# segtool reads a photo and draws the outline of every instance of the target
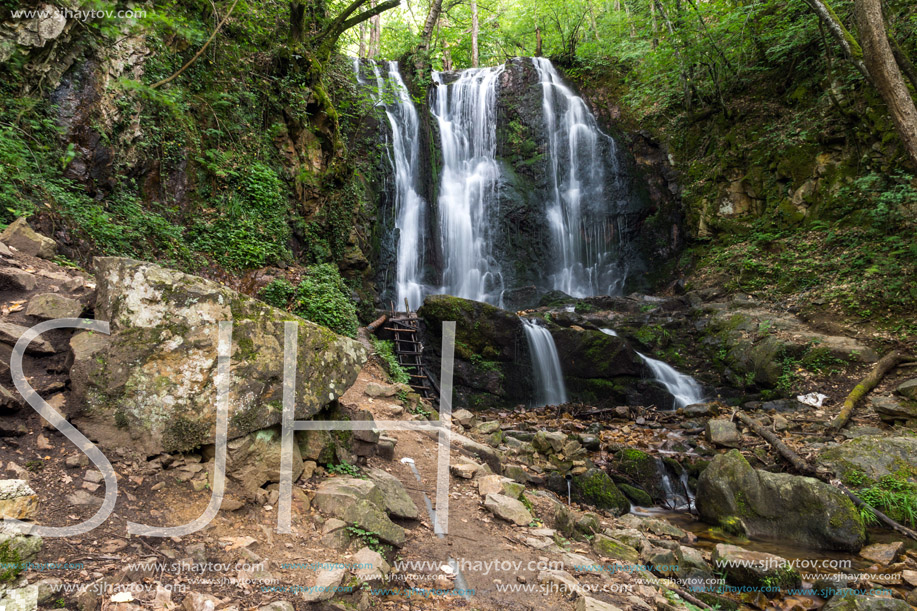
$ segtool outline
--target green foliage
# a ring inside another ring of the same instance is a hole
[[[0,543],[0,583],[7,583],[15,581],[22,570],[21,565],[21,558],[17,550],[12,548],[10,539]]]
[[[296,292],[296,288],[287,280],[282,278],[278,278],[273,280],[259,291],[259,298],[270,305],[284,310],[288,309],[290,303]]]
[[[358,467],[345,462],[337,464],[332,464],[327,466],[327,471],[332,474],[340,475],[344,475],[352,477],[363,477]]]
[[[310,266],[308,273],[297,286],[293,302],[293,312],[306,319],[326,327],[340,334],[355,338],[358,324],[354,304],[336,266],[329,264]]]
[[[380,538],[380,534],[374,531],[364,529],[359,525],[347,526],[347,531],[353,536],[361,540],[364,545],[380,554],[384,555],[388,550],[388,546],[382,544]]]
[[[374,352],[383,362],[390,378],[393,382],[401,384],[408,384],[410,381],[409,373],[400,365],[394,352],[394,347],[392,341],[381,340],[373,336],[371,340]]]
[[[894,520],[913,527],[917,527],[917,485],[910,482],[905,478],[894,475],[887,475],[875,484],[857,491],[858,496],[871,507],[880,510]],[[868,523],[873,524],[877,522],[877,518],[870,511],[865,512],[861,510],[861,514]]]

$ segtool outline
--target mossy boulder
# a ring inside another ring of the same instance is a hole
[[[648,507],[653,505],[653,499],[647,492],[637,487],[624,483],[618,483],[617,486],[634,504],[639,506]]]
[[[72,370],[75,402],[85,407],[76,420],[78,426],[104,448],[129,448],[145,454],[191,450],[215,439],[218,322],[233,322],[232,335],[228,438],[233,439],[281,423],[282,412],[284,326],[287,321],[298,322],[295,412],[296,420],[307,419],[338,397],[353,383],[366,358],[366,351],[359,343],[211,281],[149,263],[125,258],[105,257],[95,259],[98,288],[95,316],[110,323],[111,335],[80,355]]]
[[[736,449],[716,457],[699,477],[696,503],[701,519],[717,525],[728,518],[739,518],[749,536],[780,540],[813,548],[857,552],[865,543],[865,526],[859,513],[851,501],[837,489],[816,479],[753,469]]]
[[[659,466],[656,459],[644,451],[632,448],[626,448],[615,452],[611,465],[614,472],[624,476],[652,500],[648,504],[665,501],[666,493],[662,483]]]
[[[642,373],[642,363],[638,356],[623,338],[606,334],[599,331],[552,326],[551,333],[554,340],[565,377],[610,379],[625,376],[640,377]]]
[[[868,435],[859,437],[822,451],[817,459],[818,463],[827,467],[842,479],[846,479],[857,473],[861,473],[874,482],[888,475],[901,475],[917,482],[917,437],[889,437]]]
[[[585,504],[608,511],[614,515],[621,515],[628,512],[631,504],[604,470],[592,467],[582,474],[572,476],[570,483],[570,495],[573,502]],[[546,480],[546,487],[565,499],[568,492],[567,480],[560,472],[552,472]]]
[[[456,357],[469,361],[476,355],[485,360],[498,360],[509,361],[514,358],[515,341],[523,336],[522,322],[514,314],[489,304],[447,295],[432,295],[427,297],[418,312],[434,336],[441,337],[441,326],[443,321],[456,321]]]

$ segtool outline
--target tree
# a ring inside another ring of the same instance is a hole
[[[472,67],[478,67],[479,63],[479,52],[478,43],[479,29],[477,3],[476,0],[470,0],[471,16],[472,16],[471,33],[472,59],[471,57]]]
[[[433,0],[430,5],[429,11],[421,35],[421,48],[429,53],[431,46],[432,36],[438,21],[442,8],[442,0]]]
[[[862,49],[864,61],[873,82],[887,105],[899,135],[915,166],[917,166],[917,109],[904,81],[886,33],[880,0],[855,0],[854,11],[857,28],[862,41]]]
[[[828,3],[824,0],[805,0],[840,45],[845,55],[862,75],[876,87],[888,107],[898,134],[912,162],[917,166],[917,109],[904,81],[886,32],[880,0],[855,0],[854,11],[857,30],[863,42],[862,46],[844,25]]]
[[[346,31],[400,4],[400,0],[389,0],[376,4],[371,0],[355,0],[333,18],[329,16],[326,0],[315,0],[305,3],[298,0],[293,0],[290,5],[290,43],[306,45],[315,55],[315,59],[323,63],[331,57],[341,35]],[[369,9],[360,11],[365,5],[369,5]]]

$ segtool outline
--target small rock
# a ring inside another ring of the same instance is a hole
[[[419,514],[418,508],[410,497],[401,481],[389,473],[380,469],[369,468],[364,471],[368,477],[382,492],[385,509],[388,514],[399,518],[416,519]]]
[[[7,322],[0,322],[0,342],[14,346],[21,336],[28,331],[27,327],[22,326]],[[31,354],[54,354],[55,350],[49,342],[39,337],[31,341],[24,352]]]
[[[258,611],[294,611],[294,607],[292,603],[285,601],[275,601],[271,603],[260,607],[259,607]]]
[[[21,397],[18,393],[11,392],[4,387],[0,385],[0,408],[10,411],[15,411],[21,408],[23,404],[23,401]]]
[[[538,573],[537,580],[541,583],[556,584],[568,593],[574,592],[578,589],[579,585],[578,581],[568,572],[564,570],[544,570]]]
[[[84,477],[85,480],[91,482],[95,483],[99,483],[103,481],[104,477],[102,473],[96,470],[90,470],[92,471],[87,471]]]
[[[577,601],[575,609],[578,611],[621,611],[620,607],[586,596],[580,596]]]
[[[898,386],[895,391],[898,394],[912,401],[917,401],[917,377],[912,379],[908,380]]]
[[[363,392],[368,396],[375,398],[384,397],[391,397],[397,394],[399,388],[394,385],[386,385],[374,382],[368,382]]]
[[[64,318],[74,318],[79,317],[85,307],[77,300],[68,298],[58,294],[52,293],[45,293],[31,298],[26,309],[26,314],[40,319],[45,320]]]
[[[475,463],[467,462],[457,463],[450,466],[450,472],[457,477],[465,479],[472,479],[481,466]]]
[[[5,268],[0,271],[0,286],[12,290],[26,292],[34,290],[37,284],[37,280],[33,274],[14,268]]]
[[[219,600],[209,595],[196,592],[190,592],[185,595],[182,606],[184,611],[212,611],[220,604]]]
[[[884,565],[892,564],[903,550],[904,543],[900,541],[885,544],[879,543],[870,545],[861,549],[859,553],[863,558]]]
[[[319,571],[317,575],[313,590],[303,594],[304,601],[308,603],[318,602],[331,599],[336,594],[336,590],[343,580],[346,572],[344,568]]]
[[[17,479],[0,480],[0,519],[7,518],[22,520],[33,520],[39,505],[39,499],[36,493],[31,489],[26,480]]]
[[[708,442],[718,446],[735,448],[740,446],[742,440],[735,424],[731,420],[719,419],[708,420],[705,429],[705,436]]]
[[[67,496],[67,501],[73,505],[101,505],[103,501],[99,498],[94,496],[85,490],[78,490],[75,492]]]
[[[86,467],[89,463],[89,459],[87,455],[81,452],[77,454],[67,456],[64,462],[67,467],[74,468]]]
[[[882,420],[888,421],[917,419],[917,403],[906,401],[903,402],[891,396],[880,396],[869,399],[873,408]]]
[[[379,458],[385,460],[394,460],[395,456],[395,448],[397,440],[393,438],[380,435],[379,441],[376,447],[376,453]]]
[[[496,516],[502,519],[513,523],[519,526],[525,526],[531,523],[533,520],[532,516],[523,503],[518,500],[499,494],[490,494],[486,496],[484,504],[487,509]]]
[[[500,429],[500,425],[499,421],[489,421],[487,422],[483,422],[476,425],[475,430],[479,433],[483,435],[489,435],[499,430]]]
[[[303,472],[301,475],[300,480],[304,481],[312,478],[318,465],[315,461],[304,461],[303,466]]]
[[[472,426],[475,420],[475,417],[473,413],[466,409],[460,409],[452,414],[453,420],[464,427],[468,427]]]
[[[353,556],[352,563],[355,565],[362,565],[363,568],[354,569],[355,576],[363,582],[367,583],[375,581],[382,581],[386,575],[390,572],[391,567],[379,553],[374,551],[367,547],[363,547]]]
[[[53,258],[56,254],[56,244],[53,239],[44,236],[32,230],[27,223],[25,217],[20,217],[8,226],[0,235],[0,241],[28,255],[48,259]]]
[[[776,413],[773,418],[773,425],[776,431],[780,432],[785,431],[789,428],[789,421],[784,417]]]

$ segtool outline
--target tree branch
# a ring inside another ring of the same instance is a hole
[[[388,0],[362,13],[343,22],[339,34],[355,26],[364,21],[384,12],[400,5],[400,0]]]
[[[218,24],[211,35],[205,43],[190,60],[183,65],[180,69],[170,76],[151,85],[150,87],[154,89],[170,82],[184,72],[190,65],[194,63],[207,48],[212,41],[233,12],[238,0],[234,0],[228,12]]]

